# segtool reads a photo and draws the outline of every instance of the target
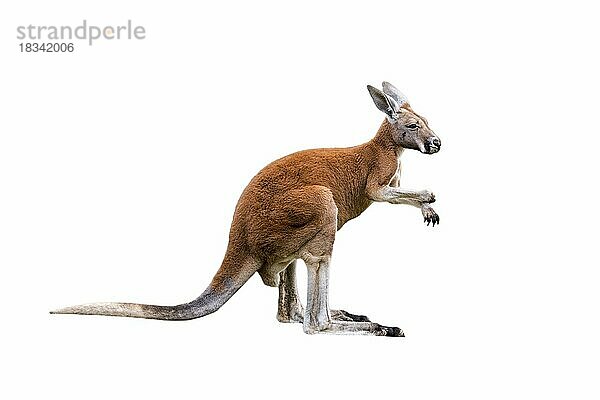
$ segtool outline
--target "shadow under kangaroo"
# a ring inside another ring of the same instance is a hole
[[[328,298],[329,266],[336,233],[345,223],[358,216],[374,202],[405,204],[420,208],[425,222],[434,226],[439,222],[439,217],[430,205],[436,199],[430,191],[405,190],[399,187],[400,169],[400,157],[405,149],[413,149],[425,154],[434,154],[440,150],[441,142],[429,127],[427,120],[413,111],[404,95],[389,82],[383,82],[382,90],[366,86],[377,108],[385,114],[385,119],[373,139],[356,147],[305,150],[281,158],[264,167],[246,187],[237,203],[230,231],[228,247],[221,266],[208,287],[198,298],[190,302],[174,306],[165,306],[130,303],[97,303],[68,307],[50,312],[54,314],[78,314],[116,316],[168,320],[187,320],[201,317],[217,311],[257,271],[266,285],[279,288],[278,321],[302,323],[305,333],[356,334],[386,336],[405,336],[400,328],[383,326],[370,321],[366,316],[352,314],[342,310],[330,310]],[[302,259],[307,267],[308,288],[306,310],[298,297],[295,268],[297,259]]]

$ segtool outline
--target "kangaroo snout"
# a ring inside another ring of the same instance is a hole
[[[441,140],[437,137],[434,137],[436,136],[428,138],[425,142],[425,149],[427,154],[432,154],[436,153],[440,150],[441,146]]]

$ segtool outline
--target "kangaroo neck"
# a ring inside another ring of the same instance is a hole
[[[377,132],[375,136],[371,141],[372,144],[381,151],[382,150],[386,153],[393,153],[399,158],[404,151],[403,147],[397,144],[393,137],[393,128],[389,121],[385,118]]]

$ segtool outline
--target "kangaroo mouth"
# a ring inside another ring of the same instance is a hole
[[[421,151],[425,154],[434,154],[440,151],[440,147],[430,143],[424,143],[424,147]]]

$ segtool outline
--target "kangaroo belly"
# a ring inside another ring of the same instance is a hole
[[[348,221],[357,217],[369,207],[373,203],[369,199],[363,196],[357,196],[357,197],[343,201],[335,201],[338,208],[338,217],[337,226],[338,230]]]

